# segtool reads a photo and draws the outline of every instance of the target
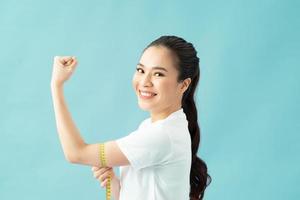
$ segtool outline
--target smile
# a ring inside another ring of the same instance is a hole
[[[157,94],[151,92],[141,91],[139,89],[139,96],[143,99],[149,99],[157,95]]]

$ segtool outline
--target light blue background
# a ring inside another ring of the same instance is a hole
[[[197,50],[201,61],[201,78],[197,95],[197,102],[202,138],[199,154],[206,162],[213,180],[206,193],[206,200],[224,200],[299,199],[300,163],[300,131],[300,110],[299,19],[299,1],[259,0],[247,1],[123,1],[26,1],[0,1],[0,85],[1,89],[0,120],[0,167],[0,200],[28,199],[32,200],[73,199],[104,199],[105,191],[93,176],[89,166],[70,164],[65,160],[56,130],[50,90],[50,80],[54,55],[75,55],[80,60],[74,76],[65,84],[65,96],[74,119],[86,142],[93,143],[116,139],[124,136],[133,131],[148,114],[139,109],[131,84],[131,79],[143,48],[153,40],[162,35],[175,35],[180,36],[193,43]]]

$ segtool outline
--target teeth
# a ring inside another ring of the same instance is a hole
[[[153,93],[143,92],[141,90],[141,95],[146,96],[150,97],[148,96],[154,96],[154,94]]]

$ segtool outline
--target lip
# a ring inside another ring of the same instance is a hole
[[[142,90],[138,90],[139,92],[139,97],[143,99],[150,99],[156,96],[157,94],[153,92],[149,91]],[[152,96],[148,96],[150,97],[146,96],[142,96],[141,93],[142,92],[152,93],[155,95]]]

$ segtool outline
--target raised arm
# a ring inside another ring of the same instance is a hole
[[[55,57],[54,62],[51,83],[51,91],[55,115],[56,124],[57,130],[64,154],[66,158],[69,162],[74,163],[93,166],[103,167],[100,162],[100,151],[99,144],[86,144],[80,134],[80,133],[72,119],[71,114],[68,109],[64,98],[63,85],[65,81],[69,79],[75,69],[77,65],[77,61],[75,57],[66,56],[64,57]],[[111,167],[124,165],[128,165],[129,162],[125,156],[121,151],[115,141],[102,142],[105,144],[105,150],[106,166]]]

